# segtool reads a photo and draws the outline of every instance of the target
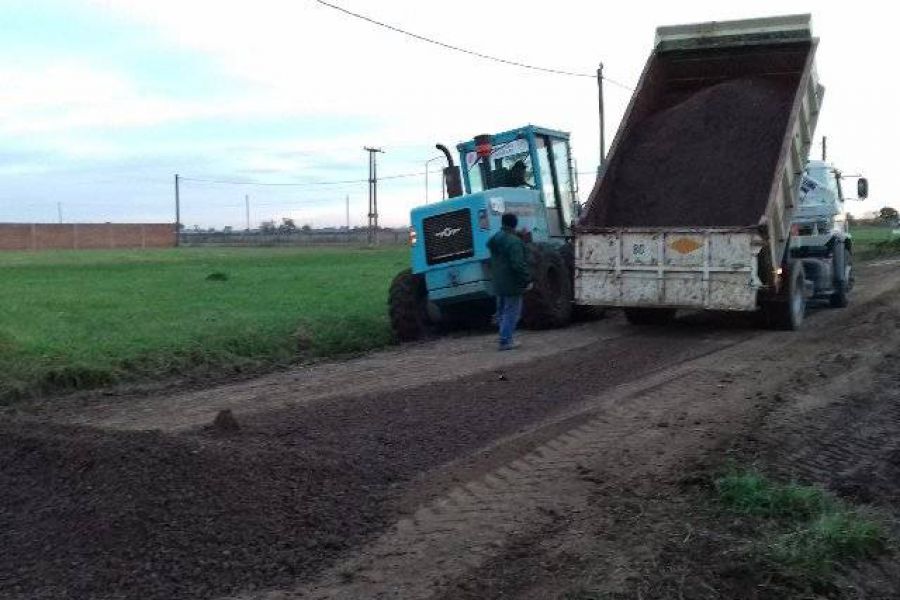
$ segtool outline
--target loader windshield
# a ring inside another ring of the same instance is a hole
[[[534,170],[527,141],[523,139],[516,139],[504,144],[499,145],[493,148],[490,157],[478,157],[475,151],[467,152],[466,157],[466,166],[468,170],[471,189],[472,193],[500,187],[535,187],[535,181]]]

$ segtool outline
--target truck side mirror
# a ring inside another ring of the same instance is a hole
[[[868,195],[868,182],[867,178],[860,177],[857,182],[857,196],[861,199],[865,199]]]

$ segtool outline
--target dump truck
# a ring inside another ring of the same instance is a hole
[[[814,57],[819,40],[813,36],[810,15],[792,15],[771,18],[658,27],[656,41],[575,231],[575,303],[583,305],[624,308],[628,321],[639,324],[666,322],[680,309],[759,311],[775,328],[798,329],[803,320],[808,300],[826,297],[842,307],[852,285],[850,237],[834,226],[843,201],[839,194],[812,211],[812,230],[800,207],[810,150],[824,94],[816,73]]]

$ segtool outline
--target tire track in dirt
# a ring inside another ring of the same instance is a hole
[[[593,409],[584,413],[587,423],[573,428],[529,454],[456,489],[399,522],[375,542],[326,573],[318,581],[291,591],[277,591],[241,597],[271,600],[298,598],[478,598],[479,591],[462,593],[468,583],[491,580],[485,566],[502,559],[506,548],[542,529],[554,529],[554,520],[580,512],[588,503],[598,478],[584,474],[601,473],[602,486],[625,490],[642,482],[671,480],[686,465],[705,458],[705,453],[727,445],[770,409],[771,402],[755,401],[793,384],[799,373],[815,372],[820,362],[807,348],[812,345],[836,352],[847,350],[848,340],[832,337],[825,345],[817,341],[822,332],[810,329],[799,334],[766,334],[703,358],[691,360],[638,384],[629,384],[596,398]],[[864,318],[864,331],[854,332],[853,344],[895,340],[896,332]],[[818,327],[855,328],[841,323],[867,312],[872,307],[858,306],[841,314],[834,312],[822,314]],[[611,546],[623,557],[634,551],[620,542]],[[882,299],[883,316],[896,313],[896,306]],[[886,291],[885,285],[872,286],[867,300]],[[843,378],[848,381],[868,368],[861,364]],[[800,357],[790,365],[778,364],[781,356]]]
[[[356,546],[367,543],[396,520],[398,497],[411,489],[428,488],[422,496],[442,495],[447,489],[427,480],[430,472],[443,472],[448,463],[476,454],[497,440],[566,413],[587,395],[633,379],[640,372],[676,364],[734,341],[733,333],[695,340],[681,332],[646,331],[626,338],[594,342],[586,354],[574,349],[555,353],[552,358],[509,365],[502,381],[494,371],[455,378],[448,393],[430,385],[357,397],[337,397],[278,410],[238,416],[241,430],[225,437],[206,429],[175,433],[121,431],[10,420],[0,435],[5,490],[14,492],[15,502],[0,509],[0,542],[19,548],[18,554],[4,556],[0,595],[15,591],[20,598],[209,598],[246,589],[287,586],[311,578]],[[82,531],[93,532],[85,552]],[[53,544],[52,560],[47,560],[46,544]],[[49,520],[41,514],[63,515]]]

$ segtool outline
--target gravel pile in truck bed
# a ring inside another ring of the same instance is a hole
[[[613,160],[598,198],[592,203],[582,223],[590,227],[755,226],[765,211],[796,85],[793,81],[748,78],[728,81],[702,89],[676,104],[645,119],[629,135]]]

